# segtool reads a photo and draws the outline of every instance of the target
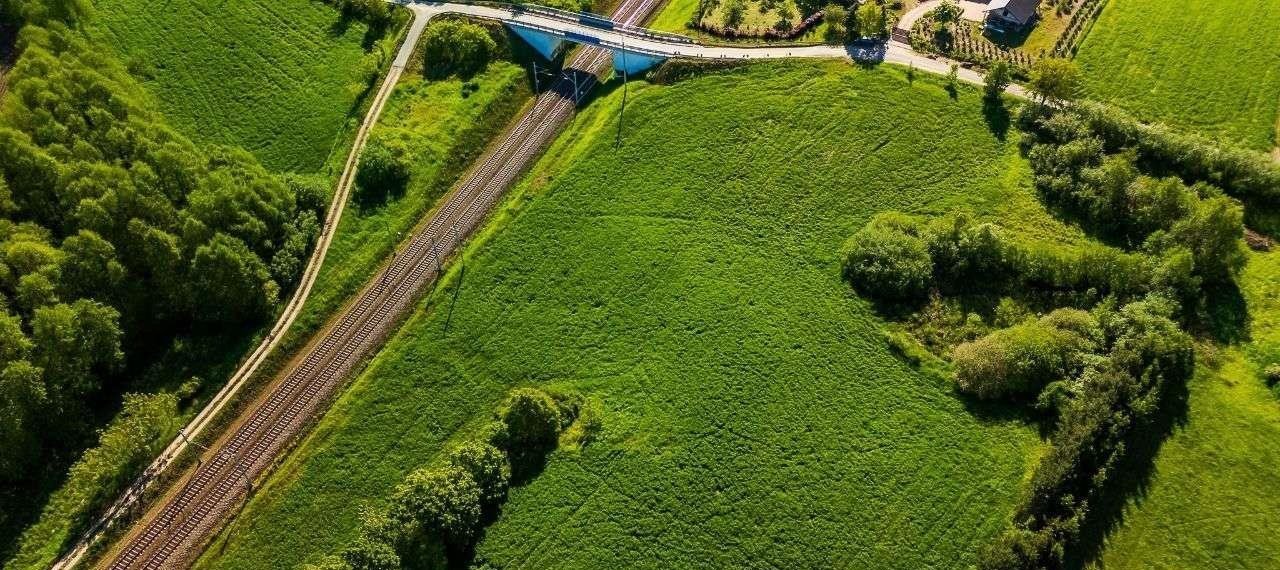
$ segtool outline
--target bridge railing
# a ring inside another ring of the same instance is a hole
[[[606,16],[585,12],[578,12],[554,8],[535,4],[503,2],[488,0],[444,0],[453,3],[484,6],[509,10],[515,13],[529,13],[560,20],[571,23],[596,27],[591,21],[600,22],[609,22],[613,30],[622,32],[627,34],[670,43],[676,43],[695,44],[693,39],[683,35],[651,30],[646,28],[613,21]]]

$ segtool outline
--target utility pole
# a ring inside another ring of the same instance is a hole
[[[188,445],[193,445],[201,449],[202,451],[207,452],[208,448],[205,446],[188,438],[185,432],[185,428],[180,428],[177,433],[180,438]],[[201,465],[202,461],[202,454],[197,454],[197,466]]]
[[[622,36],[622,49],[620,53],[622,60],[623,92],[622,100],[619,111],[618,128],[615,144],[615,150],[620,149],[624,118],[625,107],[627,100],[627,92],[628,84],[626,52],[625,43],[625,36]]]
[[[539,76],[538,71],[536,58],[534,58],[532,62],[533,70],[533,75],[535,83],[535,97],[541,93]]]

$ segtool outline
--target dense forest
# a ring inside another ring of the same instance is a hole
[[[323,188],[270,174],[243,149],[199,146],[167,126],[147,94],[108,49],[94,43],[81,31],[90,10],[85,0],[0,0],[0,18],[8,29],[19,29],[13,47],[18,54],[6,78],[7,90],[0,102],[0,490],[0,528],[9,527],[10,502],[64,473],[71,459],[90,443],[103,417],[120,406],[121,394],[132,387],[131,375],[170,349],[176,338],[246,326],[269,317],[282,294],[297,281],[318,230],[325,199]]]

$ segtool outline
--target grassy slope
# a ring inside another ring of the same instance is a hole
[[[1093,97],[1114,102],[1148,120],[1160,121],[1239,141],[1254,149],[1267,150],[1277,145],[1277,115],[1280,111],[1280,3],[1275,0],[1247,0],[1235,2],[1200,0],[1173,2],[1166,0],[1111,0],[1081,47],[1077,58],[1086,72],[1088,90]]]
[[[1151,488],[1128,508],[1124,524],[1110,537],[1102,561],[1108,569],[1151,568],[1259,568],[1280,566],[1280,497],[1272,491],[1280,486],[1280,403],[1259,377],[1262,362],[1273,362],[1280,349],[1280,299],[1275,285],[1280,282],[1280,253],[1254,254],[1242,280],[1251,318],[1251,341],[1243,346],[1221,349],[1219,366],[1204,366],[1192,383],[1187,424],[1164,444],[1157,459]]]
[[[163,112],[173,125],[197,140],[241,146],[253,152],[270,170],[310,172],[320,170],[344,130],[356,96],[347,86],[358,81],[366,27],[358,22],[342,25],[338,12],[325,4],[308,0],[265,1],[261,0],[190,0],[158,4],[141,0],[98,0],[94,33],[115,46],[125,60],[152,78],[144,83],[160,99]]]
[[[427,82],[415,73],[404,76],[389,101],[372,137],[394,137],[405,141],[414,167],[406,194],[390,200],[366,202],[356,198],[344,213],[310,298],[295,328],[312,331],[363,285],[401,239],[458,177],[461,171],[490,138],[503,127],[530,95],[525,75],[520,65],[499,61],[471,80],[479,90],[462,97],[462,81],[455,79]]]
[[[470,253],[456,307],[448,284],[402,329],[201,561],[201,568],[288,567],[333,551],[351,536],[361,506],[379,502],[408,470],[430,461],[448,439],[481,419],[512,384],[537,383],[577,388],[604,402],[603,439],[580,452],[559,452],[536,482],[517,491],[479,551],[504,567],[965,567],[976,547],[1003,525],[1039,440],[1020,420],[974,415],[942,381],[912,371],[886,352],[876,316],[839,279],[836,251],[843,240],[877,211],[894,208],[937,213],[964,205],[1056,233],[1027,188],[1027,171],[1011,142],[999,142],[987,131],[973,91],[952,103],[936,83],[907,84],[900,69],[863,72],[837,63],[762,64],[673,86],[632,88],[624,146],[613,151],[617,90],[591,105],[522,187],[502,225]]]

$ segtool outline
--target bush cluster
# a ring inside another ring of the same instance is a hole
[[[312,569],[317,570],[397,570],[401,568],[443,567],[469,552],[480,531],[496,514],[511,484],[528,476],[556,446],[559,436],[578,417],[581,401],[573,396],[554,397],[538,389],[523,388],[512,391],[480,438],[463,444],[450,453],[444,465],[417,469],[397,486],[386,510],[364,514],[359,536],[338,555],[330,557]]]
[[[1193,295],[1200,281],[1221,282],[1233,280],[1244,264],[1243,212],[1239,204],[1216,187],[1200,180],[1189,186],[1178,177],[1157,178],[1142,174],[1134,150],[1107,155],[1105,140],[1096,136],[1085,120],[1074,113],[1060,111],[1039,122],[1046,135],[1043,139],[1032,138],[1029,155],[1038,188],[1049,200],[1070,210],[1101,234],[1138,248],[1151,255],[1169,259],[1189,257],[1188,274],[1167,277],[1184,289],[1180,293]]]
[[[392,17],[391,5],[383,0],[328,0],[331,4],[335,6],[345,18],[362,20],[372,27],[377,28],[385,27],[390,24]]]
[[[1141,293],[1153,287],[1150,264],[1154,261],[1143,256],[1096,244],[1088,244],[1070,248],[1025,242],[1010,235],[996,224],[976,222],[969,214],[959,213],[926,221],[894,212],[879,214],[846,243],[842,255],[844,275],[859,292],[885,302],[918,302],[931,289],[953,292],[980,290],[991,292],[1028,289],[1063,290],[1094,289],[1096,293],[1129,295]]]
[[[1065,554],[1076,543],[1091,508],[1091,502],[1117,481],[1117,467],[1138,437],[1154,428],[1170,387],[1186,382],[1195,366],[1192,340],[1173,319],[1177,304],[1158,295],[1120,307],[1109,301],[1092,310],[1091,318],[1072,317],[1073,324],[1101,340],[1076,371],[1053,385],[1058,418],[1050,439],[1050,450],[1043,456],[1014,517],[1015,524],[984,549],[979,560],[980,569],[1063,568],[1066,564]],[[1067,347],[1066,354],[1077,350],[1079,346]]]
[[[383,137],[373,137],[361,151],[355,179],[357,187],[357,200],[370,201],[403,193],[409,181],[411,168],[407,150],[397,141],[388,140]]]
[[[1272,207],[1280,205],[1280,166],[1266,154],[1207,139],[1202,136],[1177,132],[1164,126],[1143,124],[1122,110],[1095,102],[1082,101],[1062,109],[1043,109],[1025,108],[1019,119],[1021,128],[1031,134],[1036,142],[1063,144],[1084,136],[1092,136],[1101,142],[1104,152],[1114,154],[1131,151],[1142,169],[1149,172],[1170,174],[1188,181],[1204,182],[1219,187],[1229,195],[1256,205]],[[1060,115],[1065,117],[1056,120],[1074,125],[1072,129],[1052,129],[1055,119]]]
[[[1097,350],[1101,340],[1098,324],[1088,312],[1072,309],[1058,309],[1041,318],[998,330],[980,339],[957,346],[952,355],[957,382],[961,390],[985,398],[1037,395],[1047,384],[1076,375],[1089,360],[1088,356]]]

